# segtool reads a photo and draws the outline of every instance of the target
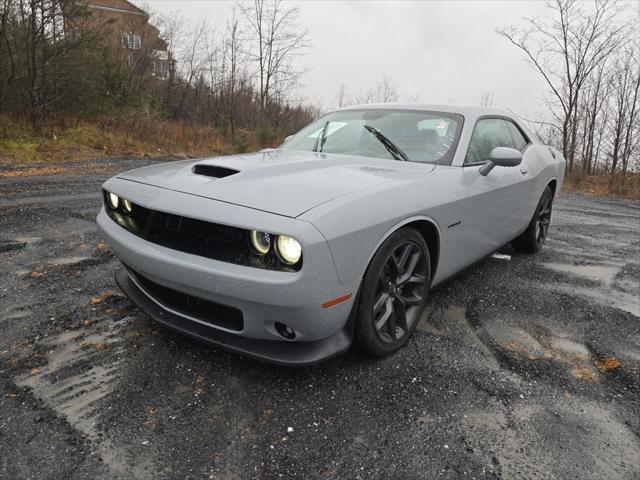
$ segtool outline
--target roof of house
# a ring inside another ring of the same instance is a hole
[[[96,8],[114,11],[120,11],[123,13],[130,13],[142,15],[148,15],[145,11],[136,6],[132,3],[126,0],[86,0],[85,2],[88,6]]]

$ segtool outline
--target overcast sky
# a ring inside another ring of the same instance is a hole
[[[524,60],[520,51],[495,33],[496,26],[523,25],[522,17],[543,16],[548,12],[544,1],[469,1],[432,1],[370,1],[307,0],[294,3],[300,6],[301,24],[309,29],[310,48],[300,61],[309,70],[302,78],[301,92],[309,101],[323,105],[325,110],[334,107],[336,90],[344,83],[350,92],[369,89],[384,73],[394,79],[402,96],[414,98],[429,103],[478,104],[483,92],[494,93],[494,106],[511,109],[525,116],[540,116],[545,111],[540,102],[546,86]],[[178,0],[152,0],[146,2],[152,9],[165,14],[177,11],[193,22],[205,18],[222,33],[235,1]],[[634,1],[629,10],[638,8]]]

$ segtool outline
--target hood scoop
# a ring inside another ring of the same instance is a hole
[[[194,174],[207,176],[215,178],[222,178],[230,176],[240,172],[237,170],[219,166],[204,164],[196,164],[192,170]]]

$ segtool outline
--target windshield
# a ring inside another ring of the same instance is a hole
[[[356,155],[388,159],[406,160],[423,163],[450,164],[461,129],[463,120],[461,115],[440,112],[380,109],[364,109],[333,112],[311,124],[293,136],[282,145],[281,149]]]

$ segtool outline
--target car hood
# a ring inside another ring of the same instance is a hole
[[[375,187],[383,183],[398,181],[409,181],[416,178],[416,170],[423,174],[433,171],[432,165],[364,157],[284,150],[266,150],[258,153],[173,162],[145,167],[120,174],[118,178],[230,203],[290,217],[296,217],[321,204],[356,191]]]

